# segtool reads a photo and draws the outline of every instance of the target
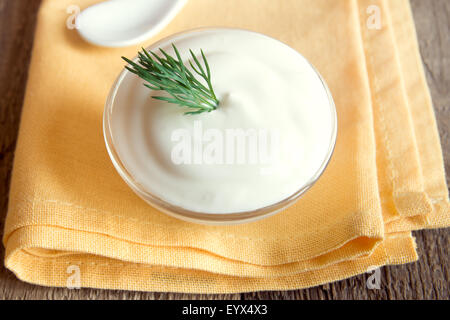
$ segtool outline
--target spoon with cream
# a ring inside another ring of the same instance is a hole
[[[132,45],[143,41],[153,36],[163,29],[177,14],[182,8],[186,4],[187,0],[109,0],[91,6],[83,10],[78,16],[76,20],[77,29],[81,37],[92,44],[109,47],[119,47]]]

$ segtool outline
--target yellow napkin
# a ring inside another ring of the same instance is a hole
[[[9,207],[4,236],[6,266],[24,281],[50,286],[65,286],[74,266],[80,267],[81,286],[117,289],[217,293],[303,288],[349,277],[378,266],[411,262],[417,259],[414,240],[409,232],[414,229],[444,227],[450,225],[450,210],[441,150],[432,107],[423,72],[408,0],[347,0],[190,0],[175,20],[156,37],[136,46],[114,49],[96,47],[83,42],[75,31],[66,28],[67,6],[78,3],[82,9],[98,1],[44,0],[40,10],[12,178]],[[328,83],[335,100],[338,114],[339,130],[335,153],[325,173],[316,185],[292,207],[274,216],[255,223],[226,227],[204,226],[176,220],[148,206],[129,189],[113,168],[105,149],[102,134],[102,118],[103,106],[110,87],[123,66],[120,56],[134,56],[139,48],[176,32],[207,26],[224,26],[244,28],[261,32],[285,42],[300,52],[316,66]],[[378,16],[382,21],[379,29],[374,21]]]

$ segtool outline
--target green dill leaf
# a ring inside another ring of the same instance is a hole
[[[204,68],[192,50],[189,50],[194,63],[189,60],[188,62],[192,69],[201,79],[197,78],[186,66],[183,62],[180,53],[174,44],[171,44],[175,53],[175,58],[160,48],[161,56],[152,51],[148,51],[142,48],[142,52],[138,52],[137,63],[125,57],[121,58],[129,64],[125,68],[129,71],[137,75],[145,81],[144,86],[155,91],[166,91],[171,97],[157,96],[151,96],[155,99],[163,101],[192,109],[192,111],[185,112],[186,115],[193,115],[214,110],[218,107],[219,102],[212,87],[211,78],[211,70],[203,50],[200,51],[204,66]],[[203,84],[200,80],[203,79]]]

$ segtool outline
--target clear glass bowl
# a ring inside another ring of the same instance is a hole
[[[121,72],[112,87],[106,101],[103,118],[103,130],[106,147],[113,164],[120,175],[132,190],[145,201],[162,212],[174,217],[191,222],[215,225],[229,225],[250,222],[265,218],[278,212],[288,207],[297,201],[321,176],[328,164],[333,153],[336,141],[337,131],[337,116],[334,102],[330,92],[325,82],[314,66],[310,64],[320,78],[328,97],[332,121],[332,131],[328,152],[325,158],[317,171],[308,182],[292,195],[276,203],[255,210],[235,213],[231,212],[226,214],[204,213],[188,210],[181,207],[173,205],[163,200],[151,193],[142,186],[137,181],[130,173],[122,162],[115,147],[112,132],[112,127],[111,123],[115,97],[123,79],[128,72],[126,69]],[[225,28],[202,28],[175,34],[161,40],[148,47],[147,50],[153,50],[159,48],[163,43],[167,43],[170,39],[185,35],[211,30],[229,30]]]

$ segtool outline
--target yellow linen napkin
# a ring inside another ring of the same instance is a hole
[[[6,248],[5,263],[19,278],[29,282],[52,286],[66,286],[72,265],[80,267],[81,286],[118,289],[217,293],[301,288],[346,278],[380,265],[405,263],[417,259],[411,229],[443,227],[450,225],[450,211],[440,146],[432,107],[423,73],[408,1],[357,0],[256,0],[236,1],[191,0],[170,25],[156,37],[136,46],[117,49],[98,48],[83,42],[74,30],[66,29],[67,6],[77,3],[83,8],[98,1],[44,0],[40,10],[12,177],[9,208],[3,240]],[[339,125],[337,144],[331,163],[318,183],[293,206],[274,216],[254,223],[223,227],[205,226],[180,221],[162,214],[142,201],[128,188],[115,171],[105,149],[102,134],[102,118],[103,106],[110,87],[123,66],[120,56],[134,56],[138,49],[176,32],[207,26],[223,26],[244,28],[261,32],[285,42],[300,52],[315,65],[327,81],[336,103]],[[381,29],[368,28],[369,5],[380,9]]]

